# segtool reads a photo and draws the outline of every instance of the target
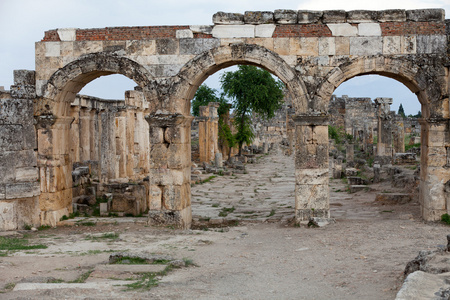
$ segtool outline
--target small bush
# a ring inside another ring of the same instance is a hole
[[[450,225],[450,215],[446,213],[447,214],[443,214],[441,217],[441,221],[448,225]]]

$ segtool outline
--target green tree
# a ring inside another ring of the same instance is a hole
[[[398,115],[402,115],[400,116],[405,117],[405,114],[404,109],[401,103],[398,110]]]
[[[191,108],[192,106],[192,115],[197,116],[199,116],[199,107],[202,106],[206,106],[211,102],[219,102],[219,99],[216,94],[217,92],[218,91],[205,85],[201,85],[197,90],[195,95],[192,101]]]
[[[232,99],[234,114],[234,121],[237,131],[235,135],[236,141],[239,147],[239,155],[241,155],[242,146],[244,143],[249,144],[253,141],[254,136],[251,127],[251,116],[253,112],[265,119],[269,119],[273,117],[275,112],[281,105],[283,98],[283,90],[284,84],[280,81],[275,79],[266,71],[253,66],[240,65],[237,71],[231,72],[225,72],[221,77],[220,81],[225,95]]]

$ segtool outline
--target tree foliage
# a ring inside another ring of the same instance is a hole
[[[251,117],[252,113],[257,113],[261,118],[268,119],[274,117],[275,111],[280,108],[283,98],[283,90],[284,84],[280,81],[275,79],[266,71],[253,66],[240,65],[237,71],[231,72],[225,72],[220,79],[223,91],[232,101],[234,112],[234,121],[237,131],[235,136],[239,147],[239,155],[241,155],[241,150],[243,143],[250,144],[253,140],[254,136],[251,127]]]
[[[191,107],[192,105],[192,114],[195,116],[199,116],[199,110],[200,106],[206,106],[211,102],[219,102],[219,99],[216,94],[217,94],[217,90],[209,87],[206,85],[201,85],[197,90],[192,102]]]
[[[405,114],[404,109],[401,103],[398,110],[398,115],[402,115],[400,116],[405,117]]]

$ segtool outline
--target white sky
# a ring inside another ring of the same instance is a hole
[[[340,0],[262,0],[258,1],[242,0],[162,0],[17,0],[0,0],[0,85],[8,89],[13,83],[13,69],[34,69],[34,43],[42,39],[46,30],[61,28],[95,28],[125,26],[184,25],[212,25],[212,16],[216,11],[235,12],[287,9],[326,10],[335,9],[353,10],[358,9],[379,10],[388,9],[445,8],[446,18],[450,18],[450,0],[381,0],[373,1],[351,0],[344,1]],[[401,84],[393,80],[378,80],[379,76],[365,76],[348,81],[335,90],[337,95],[346,94],[352,97],[363,96],[374,98],[383,96],[394,98],[394,104],[392,109],[396,110],[401,100],[407,114],[416,113],[420,108],[417,98]],[[99,92],[98,96],[106,98],[122,98],[125,90],[132,89],[135,84],[122,76],[106,76],[89,83],[82,92],[89,94]],[[209,79],[206,83],[218,89],[217,79]],[[108,88],[103,88],[106,83]]]

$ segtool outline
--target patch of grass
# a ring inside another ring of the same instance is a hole
[[[219,216],[221,217],[225,217],[229,214],[227,213],[231,213],[234,212],[235,208],[234,206],[230,208],[227,208],[225,207],[221,209],[223,210],[219,212]]]
[[[245,214],[253,214],[257,212],[254,211],[248,211],[244,212],[241,213]]]
[[[49,225],[42,225],[37,228],[39,231],[51,229],[52,227]]]
[[[183,258],[183,260],[185,264],[186,267],[188,267],[192,265],[192,266],[196,266],[195,265],[192,259],[187,258]]]
[[[15,251],[23,250],[40,249],[46,249],[47,247],[46,245],[40,244],[33,245],[29,245],[27,239],[13,238],[4,237],[0,237],[0,250]]]
[[[159,275],[156,273],[143,273],[140,278],[136,282],[125,285],[127,288],[127,290],[149,290],[154,287],[158,286],[158,281],[156,277]]]
[[[31,230],[32,226],[28,224],[25,223],[23,226],[23,229],[26,230]]]
[[[405,145],[405,152],[406,152],[412,148],[419,148],[421,147],[421,143],[415,143],[417,144],[409,145]]]
[[[272,209],[268,216],[269,217],[273,216],[275,213],[276,212],[275,209]]]
[[[384,213],[392,213],[395,211],[393,210],[384,210],[380,212]]]
[[[136,257],[126,257],[126,256],[118,259],[114,264],[125,264],[129,265],[140,264],[148,264],[148,261],[142,258]]]
[[[85,222],[80,222],[79,224],[83,226],[92,226],[90,227],[95,226],[98,224],[95,222],[91,221],[87,221]]]
[[[446,213],[447,214],[443,214],[441,217],[441,221],[446,224],[449,225],[450,225],[450,215]]]
[[[90,275],[94,270],[92,270],[94,269],[90,270],[82,274],[76,279],[72,281],[69,281],[69,283],[84,283]]]
[[[217,177],[218,176],[212,175],[214,176],[209,176],[208,178],[201,181],[200,184],[206,183]]]
[[[5,285],[1,291],[0,289],[0,293],[5,293],[13,290],[16,284],[17,283],[9,283]]]
[[[221,205],[218,203],[214,203],[210,206],[214,207],[218,207]]]
[[[100,236],[88,236],[84,239],[89,240],[96,240],[94,241],[107,239],[111,240],[115,240],[118,239],[120,234],[115,232],[110,232],[112,233],[105,233]]]
[[[5,252],[0,251],[0,257],[7,257],[8,256],[8,252],[5,251]]]

